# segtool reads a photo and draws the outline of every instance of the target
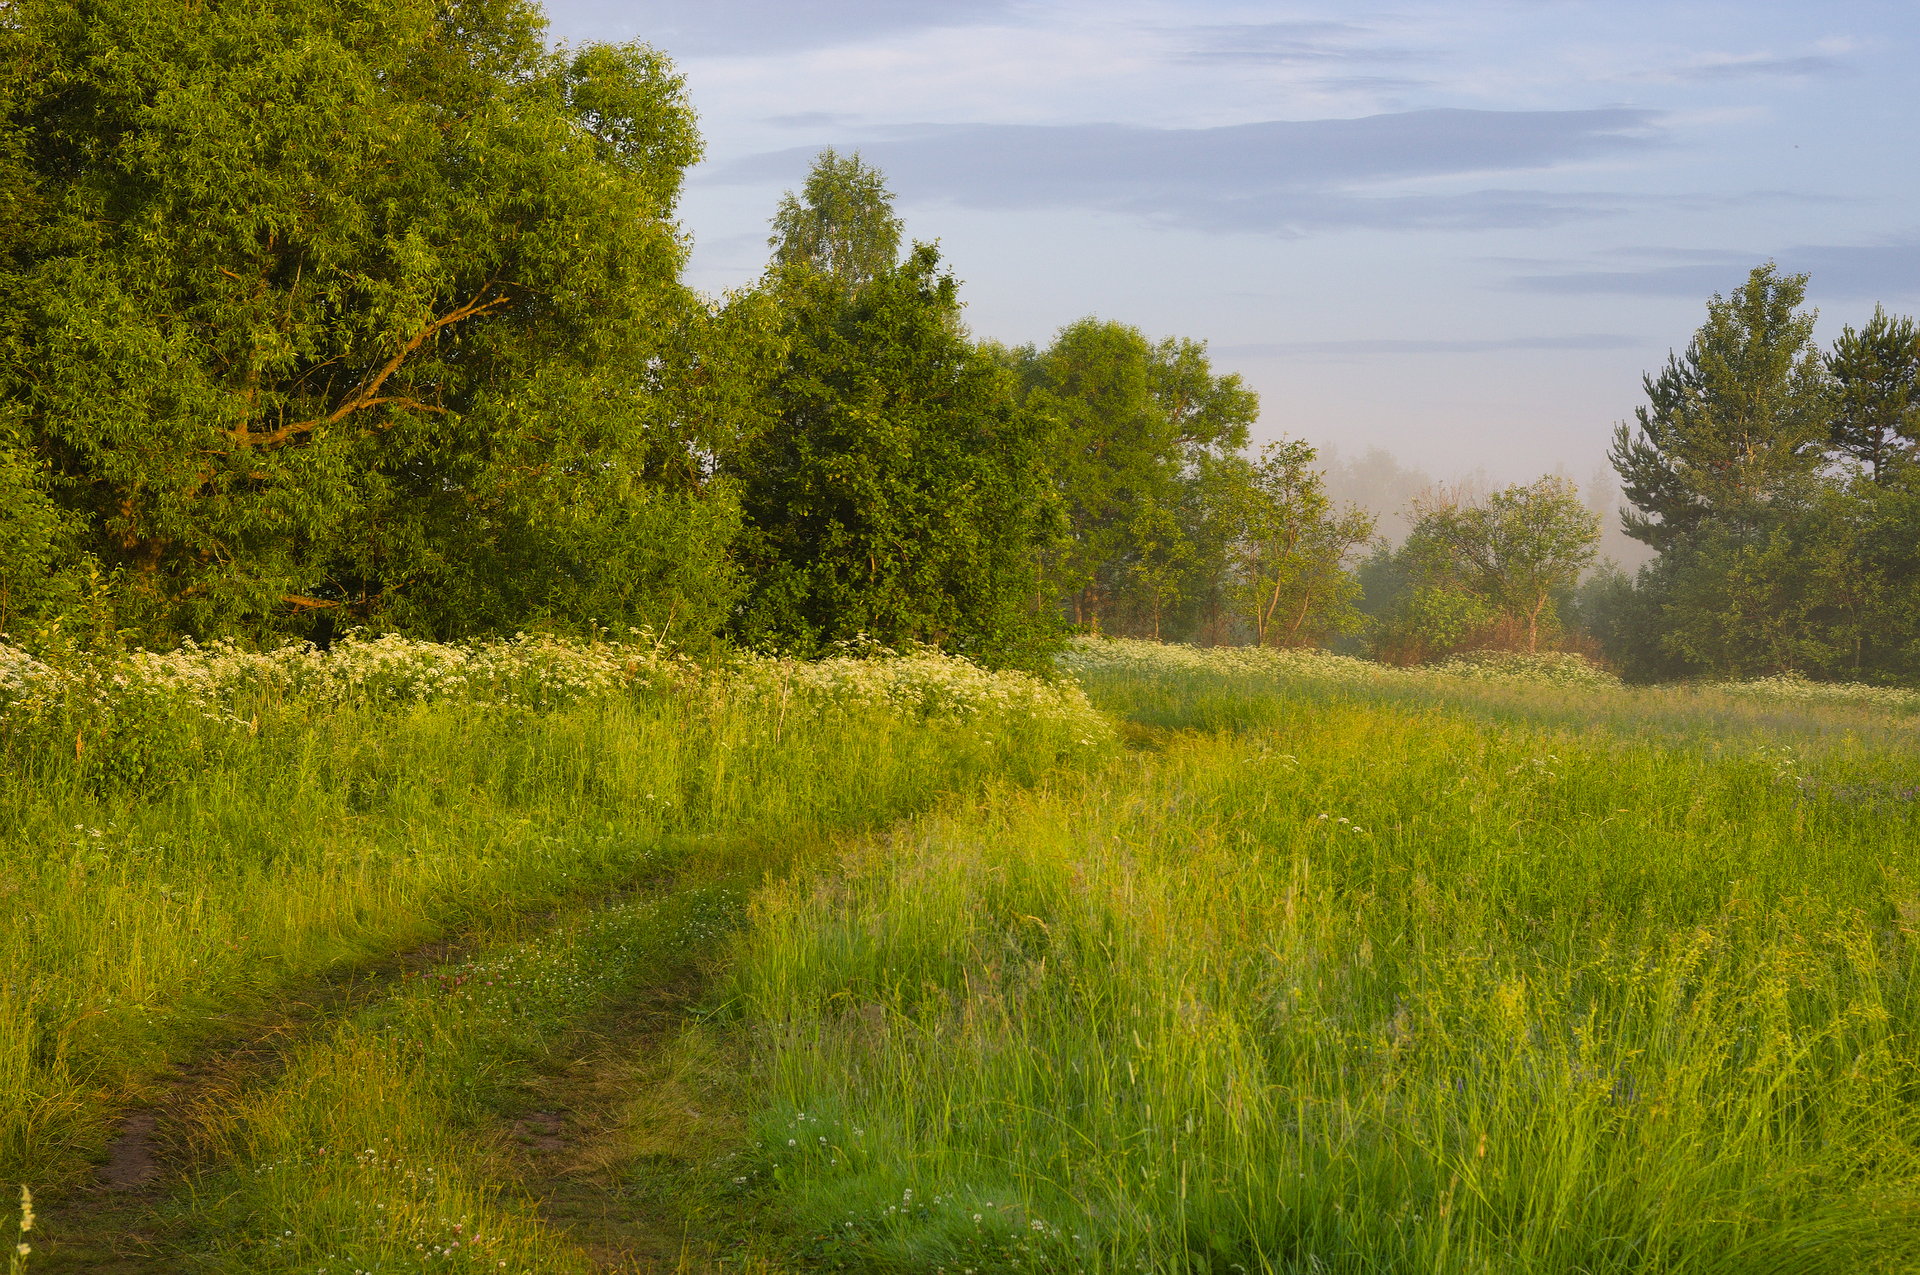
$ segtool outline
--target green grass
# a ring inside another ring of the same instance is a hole
[[[828,830],[880,824],[993,773],[1039,774],[1101,732],[1086,713],[1019,678],[988,678],[949,660],[804,667],[762,663],[727,673],[601,685],[567,700],[542,690],[532,708],[511,698],[321,696],[237,674],[215,695],[168,687],[118,700],[65,699],[0,722],[0,1036],[0,1181],[30,1181],[49,1202],[83,1178],[109,1139],[112,1113],[155,1092],[170,1067],[225,1040],[247,1019],[284,1014],[286,999],[324,996],[323,980],[366,969],[430,940],[663,879],[721,836],[731,844],[800,845]],[[224,665],[197,657],[180,663],[190,673]],[[91,669],[88,686],[115,685]]]
[[[124,1108],[166,1096],[173,1068],[217,1058],[242,1028],[309,1018],[273,1059],[196,1095],[186,1135],[197,1170],[157,1201],[158,1269],[212,1272],[427,1270],[590,1272],[601,1260],[561,1213],[543,1220],[511,1123],[569,1048],[694,969],[715,981],[677,1050],[650,1039],[661,1077],[598,1154],[631,1156],[626,1197],[710,1231],[693,1248],[758,1232],[755,1262],[898,1271],[1650,1272],[1901,1272],[1920,1268],[1920,777],[1911,712],[1883,696],[1615,687],[1578,669],[1421,674],[1314,656],[1081,645],[1075,674],[1139,747],[1120,753],[1078,696],[928,657],[697,670],[547,641],[470,650],[390,641],[336,655],[193,653],[64,675],[9,656],[0,687],[0,1180],[30,1181],[58,1227]],[[688,1124],[675,1068],[714,1068],[698,1101],[736,1106]],[[108,1248],[106,1235],[27,1259],[74,1270]],[[452,936],[461,954],[403,957]]]
[[[1161,746],[1094,776],[1003,793],[979,810],[946,811],[758,900],[729,983],[759,1100],[749,1193],[776,1199],[817,1240],[820,1257],[862,1269],[1372,1272],[1896,1272],[1920,1268],[1920,766],[1907,722],[1843,707],[1777,707],[1723,695],[1117,667],[1084,672],[1097,700],[1153,727]]]
[[[500,1187],[515,1175],[499,1122],[524,1095],[523,1079],[565,1035],[607,1004],[673,975],[707,951],[738,917],[743,882],[726,883],[724,870],[716,880],[688,884],[667,896],[586,910],[526,941],[497,945],[474,959],[440,969],[297,1051],[280,1077],[227,1114],[220,1132],[230,1169],[197,1180],[176,1222],[175,1270],[231,1273],[390,1270],[589,1272],[595,1265],[562,1232],[541,1223],[535,1202]],[[764,855],[748,853],[754,880],[766,866]]]

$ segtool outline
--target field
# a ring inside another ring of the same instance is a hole
[[[25,1270],[286,1272],[719,1270],[1460,1272],[1899,1272],[1920,1268],[1920,708],[1908,694],[1799,685],[1630,690],[1568,662],[1401,672],[1332,657],[1081,642],[1054,684],[927,655],[693,668],[641,644],[430,646],[385,639],[260,658],[225,649],[124,661],[0,665],[7,783],[1,797],[0,1177],[36,1192]]]

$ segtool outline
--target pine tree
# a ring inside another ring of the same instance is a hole
[[[1648,403],[1636,410],[1637,428],[1619,425],[1610,454],[1633,510],[1622,518],[1628,534],[1665,552],[1682,542],[1710,518],[1751,518],[1819,467],[1827,430],[1827,390],[1822,362],[1811,342],[1815,314],[1801,311],[1807,276],[1783,275],[1772,262],[1753,270],[1747,282],[1726,298],[1716,295],[1708,302],[1708,316],[1683,355],[1671,355],[1664,370],[1643,379]]]
[[[1920,445],[1920,329],[1911,318],[1890,316],[1878,306],[1871,320],[1859,331],[1848,325],[1824,360],[1833,386],[1833,409],[1829,443],[1833,449],[1857,463],[1872,482],[1886,484],[1900,467],[1911,464]]]

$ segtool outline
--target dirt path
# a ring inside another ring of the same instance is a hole
[[[521,1190],[538,1202],[541,1218],[564,1233],[604,1271],[647,1272],[684,1270],[694,1245],[689,1224],[677,1215],[670,1199],[648,1189],[632,1175],[637,1139],[659,1133],[636,1128],[636,1107],[671,1083],[668,1054],[700,987],[698,978],[683,970],[678,977],[572,1036],[559,1052],[560,1062],[526,1084],[529,1108],[510,1123]],[[675,1127],[697,1126],[702,1117],[695,1095],[680,1094],[682,1109],[671,1112]]]
[[[691,966],[573,1034],[556,1054],[559,1061],[525,1083],[528,1107],[509,1122],[519,1176],[514,1188],[537,1202],[539,1214],[608,1275],[660,1275],[723,1271],[775,1275],[784,1268],[761,1237],[748,1238],[747,1220],[699,1197],[697,1184],[712,1174],[712,1164],[740,1140],[740,1123],[725,1097],[726,1069],[696,1015],[707,988],[707,979]]]
[[[651,986],[593,1015],[556,1044],[552,1061],[525,1082],[525,1105],[499,1128],[516,1172],[499,1186],[531,1204],[543,1221],[607,1275],[664,1275],[668,1272],[776,1272],[779,1266],[743,1251],[738,1220],[703,1212],[686,1185],[734,1139],[737,1127],[718,1091],[718,1064],[689,1043],[688,1028],[707,985],[696,960],[688,959]],[[35,1275],[173,1275],[182,1268],[184,1210],[179,1207],[196,1177],[217,1166],[223,1117],[246,1095],[275,1082],[289,1059],[353,1014],[405,988],[411,979],[465,958],[482,944],[471,937],[427,944],[280,1002],[277,1012],[248,1021],[127,1106],[94,1180],[43,1204],[31,1269]]]
[[[166,1200],[206,1162],[211,1132],[238,1095],[277,1076],[288,1054],[347,1016],[388,995],[420,972],[461,957],[474,944],[470,938],[440,938],[351,971],[317,979],[282,996],[271,1009],[240,1017],[200,1053],[122,1102],[115,1132],[91,1179],[63,1190],[39,1192],[32,1275],[170,1275],[179,1269],[168,1253]]]

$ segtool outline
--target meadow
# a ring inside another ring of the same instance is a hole
[[[326,1032],[404,1011],[393,998],[424,986],[462,987],[435,1004],[464,1006],[471,961],[514,960],[527,944],[554,961],[580,932],[634,934],[650,926],[623,905],[685,907],[683,895],[749,888],[839,831],[881,825],[988,775],[1036,774],[1100,748],[1112,733],[1077,690],[936,655],[853,658],[811,664],[753,658],[701,669],[664,656],[647,642],[568,644],[537,638],[469,646],[371,639],[252,655],[231,647],[42,662],[15,651],[0,659],[0,1180],[23,1182],[40,1192],[39,1254],[47,1269],[99,1269],[112,1259],[185,1269],[224,1260],[228,1235],[187,1212],[156,1252],[119,1253],[115,1231],[145,1231],[164,1164],[232,1166],[236,1140],[259,1148],[273,1135],[248,1122],[238,1089],[269,1090],[327,1052]],[[641,983],[675,953],[646,943],[618,969],[579,955],[580,996],[534,999],[537,1039],[593,1011],[587,987]],[[269,1054],[266,1079],[207,1073],[241,1045],[265,1037],[292,1042],[309,1019],[323,1043]],[[426,1097],[389,1116],[383,1136],[446,1138],[452,1128]],[[481,1045],[453,1067],[455,1090],[472,1098],[498,1063]],[[414,1253],[414,1240],[384,1228],[364,1240],[368,1270],[388,1251]],[[394,1062],[407,1086],[422,1060],[455,1061],[445,1039]],[[138,1163],[103,1196],[97,1178],[131,1155]],[[61,1256],[62,1201],[76,1212]],[[247,1254],[236,1269],[277,1269]]]
[[[1413,672],[1321,655],[1079,641],[1053,683],[926,654],[690,666],[638,640],[581,644],[532,639],[459,648],[360,638],[329,653],[216,650],[0,669],[4,757],[0,1174],[39,1192],[31,1271],[711,1270],[1461,1272],[1897,1272],[1920,1268],[1920,759],[1912,694],[1798,684],[1628,689],[1576,661],[1491,661]],[[141,1182],[113,1182],[133,1128],[152,1128]],[[582,1174],[594,1180],[594,1218],[566,1207]]]

